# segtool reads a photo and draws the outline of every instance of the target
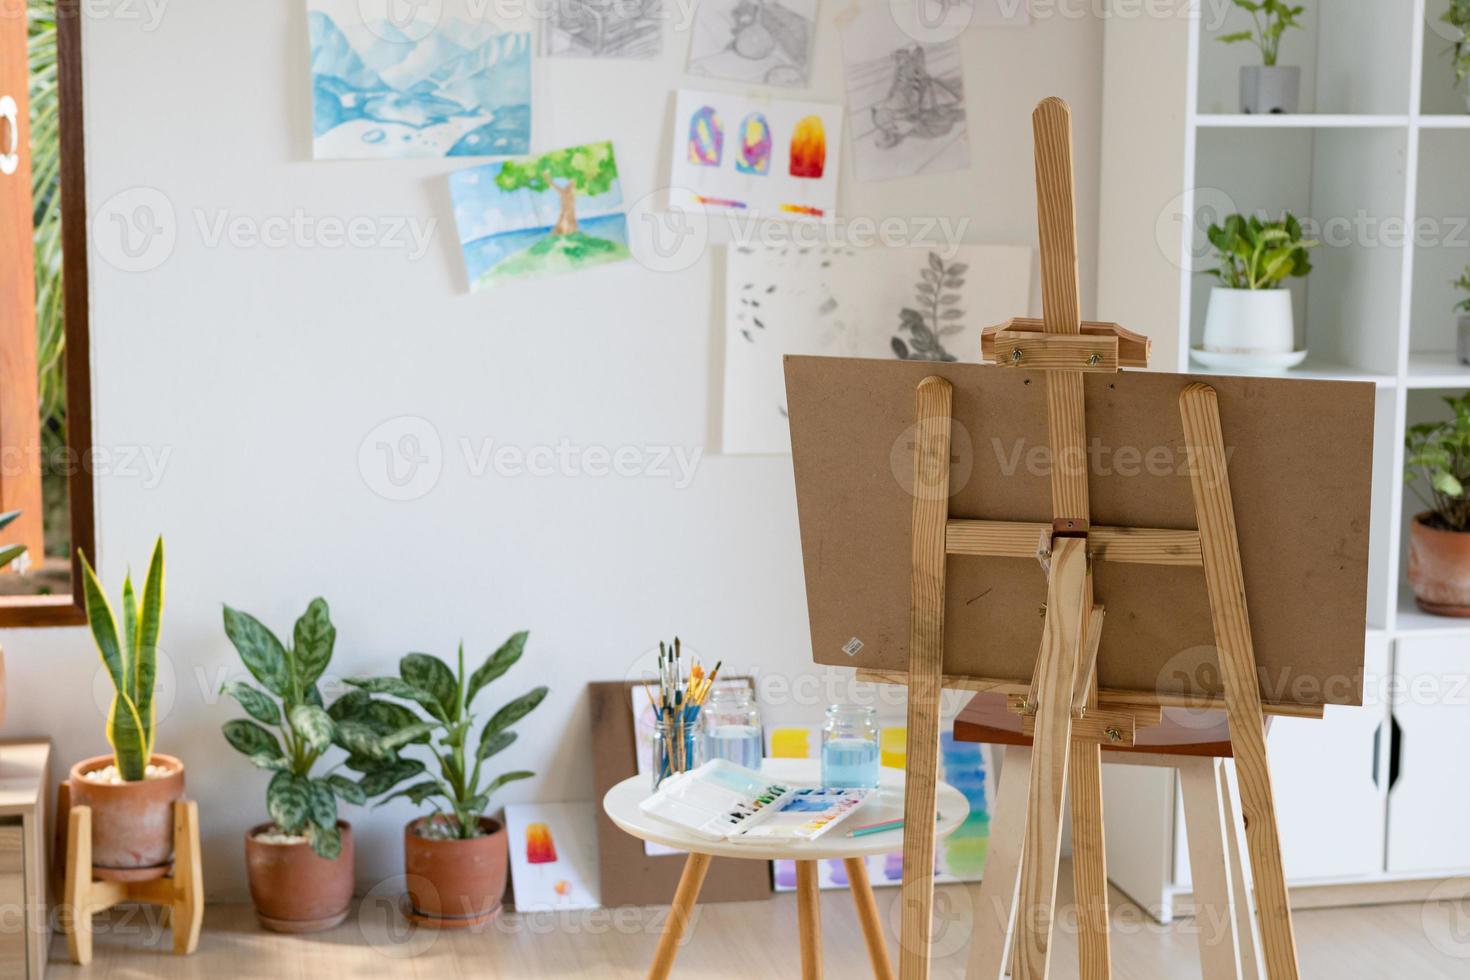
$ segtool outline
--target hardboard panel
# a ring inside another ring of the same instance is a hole
[[[631,708],[631,692],[636,682],[589,682],[593,739],[593,759],[597,814],[600,899],[604,908],[631,905],[666,905],[671,901],[685,862],[685,855],[647,856],[643,842],[619,829],[605,813],[600,802],[613,786],[636,773],[635,741]],[[701,903],[758,900],[771,896],[770,863],[763,861],[716,858],[711,861],[699,898]]]
[[[1092,524],[1189,530],[1197,527],[1177,398],[1187,383],[1206,382],[1218,392],[1255,650],[1266,700],[1312,705],[1361,703],[1366,609],[1374,395],[1372,384],[1134,372],[1084,377]],[[991,366],[792,356],[785,359],[794,463],[814,659],[818,664],[905,671],[909,633],[913,426],[916,385],[928,375],[941,375],[954,385],[950,517],[1050,523],[1051,506],[1044,375]],[[1202,569],[1094,562],[1095,598],[1106,607],[1099,666],[1101,687],[1147,694],[1220,696],[1223,692]],[[1046,580],[1037,560],[956,556],[948,559],[944,673],[1029,684],[1040,643]]]

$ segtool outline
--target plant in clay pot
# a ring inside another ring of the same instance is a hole
[[[92,865],[116,872],[115,877],[142,878],[165,875],[173,850],[173,803],[184,795],[184,765],[179,759],[154,752],[155,726],[154,692],[164,590],[164,548],[161,536],[155,543],[141,595],[136,594],[129,574],[125,577],[121,599],[121,629],[93,567],[79,551],[85,607],[92,635],[114,690],[105,730],[113,752],[83,760],[72,766],[67,783],[71,805],[92,808]]]
[[[1241,112],[1248,114],[1289,114],[1298,112],[1301,70],[1298,66],[1278,66],[1281,40],[1287,30],[1303,27],[1297,19],[1306,9],[1302,6],[1294,6],[1282,0],[1232,0],[1235,6],[1249,12],[1253,29],[1222,35],[1217,40],[1226,44],[1250,43],[1256,46],[1262,56],[1262,66],[1242,66],[1240,82]]]
[[[1300,221],[1288,212],[1278,221],[1267,222],[1256,216],[1228,215],[1220,225],[1211,225],[1206,235],[1217,256],[1218,265],[1202,274],[1214,276],[1218,284],[1211,290],[1202,346],[1193,351],[1195,359],[1206,366],[1263,370],[1281,370],[1301,362],[1307,352],[1296,347],[1291,293],[1283,287],[1285,279],[1305,277],[1313,270],[1307,252],[1319,243],[1304,238]]]
[[[410,712],[383,711],[369,717],[349,703],[356,691],[326,707],[318,683],[331,660],[336,636],[325,600],[316,598],[296,623],[290,648],[255,618],[226,606],[223,615],[226,633],[258,687],[241,680],[226,682],[221,691],[235,698],[250,717],[231,721],[222,726],[226,739],[257,767],[273,773],[265,795],[270,821],[251,828],[245,842],[249,883],[258,918],[265,927],[282,932],[311,932],[333,927],[346,917],[354,886],[351,826],[338,818],[338,800],[360,805],[402,778],[422,770],[422,764],[396,757],[394,734],[415,722]],[[318,775],[316,767],[334,747],[346,752],[341,761]],[[358,781],[334,770],[344,766],[364,774]]]
[[[1420,607],[1434,614],[1470,617],[1470,491],[1470,393],[1443,399],[1453,412],[1453,418],[1411,426],[1406,433],[1405,482],[1429,509],[1416,515],[1410,524],[1408,578]]]
[[[507,771],[487,780],[483,773],[483,763],[515,742],[514,725],[543,701],[549,689],[541,685],[505,704],[474,734],[477,721],[472,704],[488,684],[501,677],[522,657],[528,634],[518,631],[467,677],[463,645],[459,647],[457,670],[432,655],[411,652],[400,661],[398,677],[348,680],[375,706],[402,707],[371,696],[388,696],[412,703],[425,720],[410,732],[428,731],[437,739],[427,745],[440,774],[384,796],[382,803],[402,795],[417,804],[434,803],[433,813],[409,822],[404,837],[409,896],[415,920],[431,925],[466,926],[486,921],[498,913],[506,882],[508,853],[505,827],[485,815],[492,794],[505,784],[534,775],[527,771]]]

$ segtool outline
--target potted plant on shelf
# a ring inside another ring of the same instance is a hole
[[[1410,526],[1407,576],[1419,606],[1429,613],[1470,618],[1470,485],[1470,391],[1462,395],[1443,399],[1453,411],[1453,418],[1410,426],[1406,435],[1405,479],[1409,486],[1429,509],[1414,516]],[[1425,495],[1420,485],[1428,486],[1429,496]]]
[[[161,536],[155,544],[140,596],[135,593],[129,572],[123,583],[121,629],[93,568],[79,550],[85,608],[92,635],[114,690],[105,730],[113,754],[90,757],[75,764],[68,775],[70,804],[92,808],[92,866],[113,871],[116,877],[140,879],[165,873],[173,851],[173,803],[184,795],[184,763],[175,757],[154,752],[155,719],[154,693],[164,591],[164,548]]]
[[[224,737],[256,766],[273,773],[265,795],[270,821],[249,829],[245,841],[249,886],[260,923],[271,930],[300,933],[332,928],[346,917],[354,886],[351,824],[338,818],[338,799],[361,806],[385,780],[422,770],[422,765],[397,758],[393,735],[412,717],[406,712],[364,718],[344,696],[326,708],[318,683],[331,660],[336,636],[326,601],[317,597],[294,626],[292,646],[288,648],[256,618],[226,606],[223,613],[224,630],[258,687],[241,680],[227,682],[221,690],[237,700],[250,718],[230,721],[223,726]],[[347,753],[346,759],[320,775],[315,767],[334,745]],[[365,774],[359,782],[334,771],[340,764]]]
[[[385,796],[382,802],[402,796],[419,805],[436,800],[432,814],[411,820],[404,832],[405,862],[412,916],[422,923],[439,926],[469,926],[487,921],[497,915],[506,885],[508,853],[506,832],[502,824],[485,816],[492,793],[509,782],[532,777],[529,771],[509,771],[485,781],[482,771],[483,763],[515,742],[515,733],[509,729],[544,700],[549,689],[541,685],[505,704],[474,734],[473,702],[488,684],[501,677],[521,658],[528,634],[518,631],[466,678],[463,644],[459,647],[457,671],[434,656],[414,652],[401,659],[398,677],[348,680],[373,704],[400,707],[371,697],[378,694],[410,702],[425,718],[414,732],[437,734],[437,745],[429,745],[440,774]]]
[[[1303,26],[1297,19],[1306,8],[1277,0],[1231,0],[1236,6],[1250,13],[1254,29],[1222,35],[1217,39],[1225,44],[1250,43],[1257,47],[1262,57],[1263,64],[1241,67],[1240,96],[1241,112],[1249,114],[1289,114],[1297,112],[1299,104],[1301,71],[1299,67],[1277,65],[1281,40],[1287,30]]]
[[[1458,358],[1461,364],[1470,365],[1470,265],[1452,285],[1464,296],[1454,307],[1458,314],[1457,333],[1457,344]]]
[[[1255,216],[1228,215],[1222,224],[1209,227],[1207,237],[1218,256],[1218,265],[1203,274],[1215,276],[1218,284],[1211,290],[1202,346],[1192,352],[1196,360],[1208,367],[1259,370],[1283,370],[1301,363],[1307,352],[1296,347],[1291,293],[1282,286],[1288,277],[1306,277],[1312,270],[1307,251],[1318,243],[1303,238],[1301,224],[1295,216],[1287,212],[1280,221],[1266,222]]]
[[[1457,86],[1465,86],[1470,79],[1470,0],[1450,0],[1448,8],[1440,19],[1458,32],[1458,38],[1454,41],[1451,53]],[[1466,94],[1467,110],[1470,110],[1470,87],[1467,87]]]

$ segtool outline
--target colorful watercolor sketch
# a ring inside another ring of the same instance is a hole
[[[595,807],[590,803],[549,803],[545,804],[508,804],[504,810],[509,847],[509,860],[517,910],[540,911],[597,908],[599,904]]]
[[[557,150],[540,155],[485,165],[452,174],[449,179],[457,229],[472,291],[501,285],[515,280],[565,272],[621,261],[630,257],[622,193],[612,143],[604,142]]]
[[[688,74],[711,77],[752,84],[795,87],[808,85],[818,0],[701,0],[695,10],[688,64]]]
[[[530,151],[531,111],[531,38],[529,32],[498,33],[488,24],[451,20],[401,25],[388,20],[365,21],[357,0],[311,0],[309,15],[313,109],[313,152],[316,159],[357,159],[462,156],[512,156]]]
[[[542,54],[549,56],[644,59],[657,57],[661,50],[663,0],[553,0],[548,6],[542,31]]]

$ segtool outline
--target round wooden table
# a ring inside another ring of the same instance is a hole
[[[811,842],[747,844],[705,840],[644,813],[638,805],[652,794],[650,776],[644,774],[626,779],[609,790],[603,801],[604,810],[618,827],[636,838],[689,852],[672,904],[669,919],[648,974],[650,980],[662,980],[669,975],[712,856],[756,860],[791,860],[796,863],[799,930],[803,979],[821,976],[820,916],[817,861],[843,860],[876,977],[885,980],[892,977],[886,942],[867,875],[865,858],[902,851],[904,830],[900,829],[853,838],[846,836],[846,828],[903,817],[904,771],[882,768],[878,793],[826,834]],[[938,838],[955,831],[969,815],[969,804],[956,788],[940,781],[936,797],[940,817],[935,827]],[[796,786],[819,784],[819,766],[816,760],[766,759],[760,770],[774,779]]]

